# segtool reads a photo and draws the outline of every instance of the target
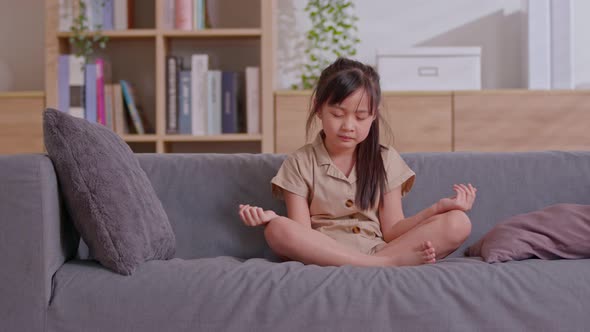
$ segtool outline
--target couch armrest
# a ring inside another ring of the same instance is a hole
[[[56,175],[51,160],[45,155],[29,155],[0,156],[0,312],[2,316],[0,323],[0,331],[44,331],[46,314],[52,291],[52,276],[64,262],[75,254],[77,235],[73,227],[66,221],[59,194]]]

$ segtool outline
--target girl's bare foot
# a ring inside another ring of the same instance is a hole
[[[388,265],[399,266],[412,266],[424,264],[430,264],[436,262],[436,253],[431,241],[425,241],[409,253],[407,252],[401,252],[397,255],[393,257],[387,257],[391,259],[390,260]]]
[[[426,264],[435,263],[436,261],[436,254],[435,249],[432,244],[431,241],[424,241],[422,245],[422,252],[424,260],[423,262]]]

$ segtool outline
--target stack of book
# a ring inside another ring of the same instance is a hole
[[[165,14],[164,19],[164,27],[168,29],[187,30],[185,31],[204,29],[208,28],[208,21],[206,5],[206,0],[166,0],[164,7]]]
[[[170,55],[166,57],[166,113],[167,123],[166,130],[168,134],[213,135],[235,133],[242,133],[255,134],[260,133],[259,67],[246,67],[244,72],[232,71],[210,70],[208,65],[209,59],[208,54],[192,54],[190,69],[183,69],[182,58]]]
[[[110,64],[102,59],[97,59],[92,63],[85,64],[83,58],[72,55],[60,55],[58,62],[58,109],[73,116],[85,119],[91,122],[104,125],[121,135],[131,133],[141,134],[153,133],[153,128],[141,108],[137,105],[133,87],[128,81],[122,80],[116,83],[111,83]]]
[[[84,0],[85,7],[85,11],[81,14],[80,0],[59,0],[59,31],[70,31],[71,27],[76,19],[82,14],[86,17],[86,24],[90,31],[99,30],[124,30],[133,28],[133,22],[134,0]]]

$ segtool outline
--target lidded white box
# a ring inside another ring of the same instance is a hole
[[[381,87],[383,91],[442,90],[481,90],[481,47],[416,47],[412,48],[389,50],[378,50],[376,66],[381,78]]]

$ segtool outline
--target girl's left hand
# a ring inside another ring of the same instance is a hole
[[[441,199],[438,203],[439,207],[439,213],[448,212],[446,211],[454,210],[469,211],[472,207],[476,197],[477,188],[476,188],[470,184],[466,185],[463,184],[453,185],[453,189],[456,193],[456,195],[451,197]]]

